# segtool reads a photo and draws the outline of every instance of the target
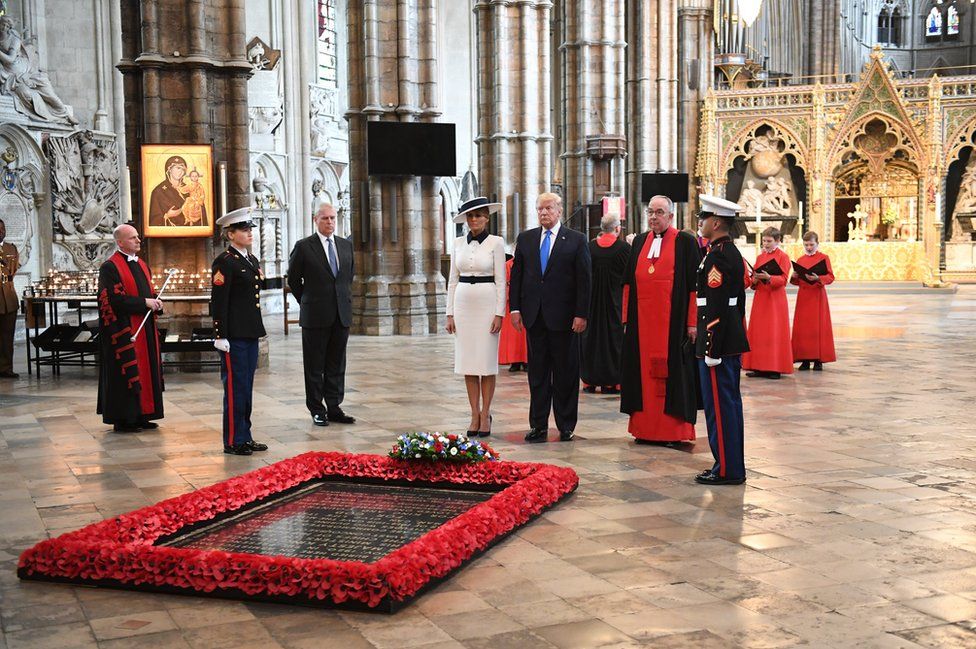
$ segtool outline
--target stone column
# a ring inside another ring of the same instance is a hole
[[[648,172],[676,170],[678,133],[676,127],[677,75],[676,0],[661,0],[657,3],[648,3],[641,0],[627,0],[626,9],[627,70],[627,135],[629,156],[627,162],[627,185],[626,194],[630,218],[641,219],[640,197],[641,175]]]
[[[801,45],[805,48],[804,75],[833,75],[839,71],[839,37],[840,21],[839,8],[840,0],[804,0],[804,12],[806,33]],[[824,83],[833,83],[830,79],[826,80],[820,79]]]
[[[681,134],[677,168],[689,173],[689,210],[694,212],[697,207],[698,180],[694,169],[700,141],[700,116],[705,94],[711,85],[714,50],[712,0],[681,0],[678,12],[678,60],[681,66],[680,75],[684,81],[678,86],[678,112],[677,132]],[[686,212],[681,226],[689,225]]]
[[[436,240],[428,231],[436,221],[435,183],[429,178],[369,178],[366,165],[366,133],[368,121],[434,121],[440,114],[436,106],[436,0],[350,0],[348,8],[349,109],[346,116],[349,123],[351,208],[357,273],[354,283],[354,333],[377,335],[405,334],[420,335],[437,332],[445,306],[446,286],[435,261],[439,252]]]
[[[567,210],[571,210],[577,203],[586,204],[598,201],[603,197],[594,193],[594,157],[587,155],[587,138],[623,137],[624,131],[623,63],[626,44],[624,40],[624,8],[615,0],[567,0],[562,6],[564,30],[564,37],[560,49],[565,82],[563,107],[565,130],[560,156],[564,165],[564,198]],[[611,163],[611,174],[607,189],[623,193],[623,171],[620,164]]]
[[[533,222],[525,216],[533,212],[535,200],[539,193],[548,190],[552,178],[551,53],[549,26],[552,9],[552,0],[526,0],[516,3],[506,0],[476,0],[474,8],[476,18],[479,98],[478,107],[478,137],[479,180],[482,193],[501,202],[503,207],[498,219],[497,234],[512,242],[520,229]],[[520,224],[514,221],[516,211],[520,216]]]
[[[162,143],[212,144],[215,161],[226,161],[228,165],[227,206],[231,209],[249,205],[248,128],[246,82],[252,68],[245,59],[244,0],[226,0],[219,4],[195,0],[187,3],[175,0],[144,0],[140,3],[121,3],[122,55],[118,67],[124,78],[126,152],[132,174],[132,202],[134,219],[140,225],[142,209],[140,145]],[[207,239],[168,239],[163,246],[150,239],[146,245],[149,261],[155,272],[173,265],[193,272],[211,266],[213,251],[212,241]],[[209,171],[216,182],[215,168]]]

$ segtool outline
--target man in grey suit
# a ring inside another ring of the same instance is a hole
[[[343,412],[340,406],[344,397],[344,379],[346,363],[346,350],[352,316],[351,282],[354,271],[352,244],[346,239],[336,236],[337,210],[328,203],[321,205],[314,219],[316,232],[310,236],[297,242],[290,256],[287,280],[289,288],[300,305],[306,403],[315,425],[328,426],[330,422],[352,424],[356,420]]]

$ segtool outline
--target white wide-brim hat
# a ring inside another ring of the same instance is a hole
[[[459,211],[453,219],[454,223],[464,223],[468,213],[481,208],[487,208],[490,214],[497,213],[501,207],[501,203],[496,203],[490,202],[488,198],[484,197],[476,197],[461,204]]]

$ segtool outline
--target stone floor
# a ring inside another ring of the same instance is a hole
[[[393,617],[18,582],[15,572],[17,554],[37,541],[312,449],[383,453],[397,430],[466,428],[468,417],[462,382],[451,374],[451,338],[355,338],[351,341],[346,409],[360,420],[356,426],[314,428],[303,411],[300,336],[285,337],[273,325],[270,366],[256,378],[255,428],[272,451],[247,458],[220,453],[220,386],[215,374],[167,376],[166,417],[159,433],[111,434],[94,413],[95,372],[68,368],[57,381],[50,374],[0,383],[0,648],[43,647],[480,647],[976,647],[976,428],[973,423],[976,287],[963,287],[956,293],[837,287],[831,293],[840,361],[821,373],[806,372],[775,381],[743,378],[749,478],[745,487],[700,487],[690,477],[710,463],[707,442],[700,438],[692,452],[633,445],[613,397],[582,394],[578,442],[529,447],[521,442],[527,415],[526,376],[501,373],[492,441],[507,460],[538,460],[572,466],[582,478],[577,493]]]

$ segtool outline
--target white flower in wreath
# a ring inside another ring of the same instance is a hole
[[[419,459],[420,457],[421,459],[421,455],[420,453],[416,453],[414,456],[414,457]]]
[[[455,447],[453,447],[450,449],[450,453],[452,456],[457,455],[458,451],[459,450]]]

